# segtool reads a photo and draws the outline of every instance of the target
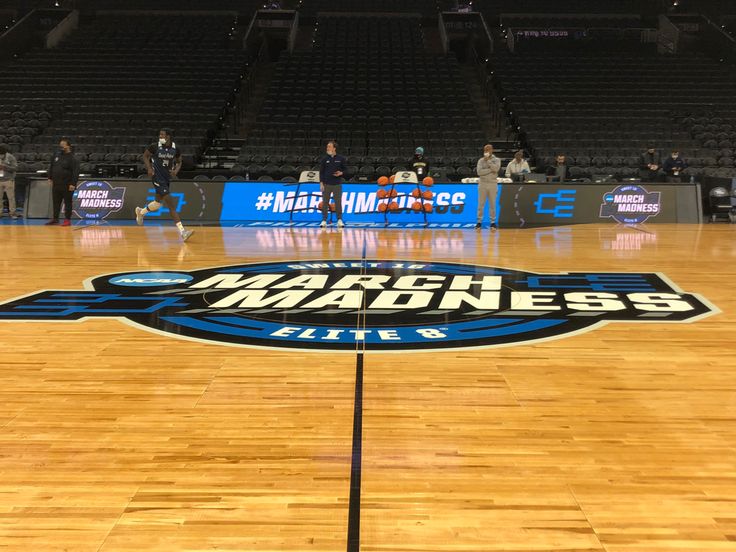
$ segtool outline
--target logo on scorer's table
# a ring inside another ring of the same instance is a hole
[[[79,185],[74,194],[73,201],[73,210],[82,220],[101,220],[107,218],[110,214],[120,211],[124,205],[125,187],[114,187],[109,183],[105,181],[85,181]]]
[[[402,351],[498,346],[562,337],[611,322],[690,322],[719,311],[699,296],[681,291],[663,276],[655,273],[578,273],[542,274],[499,268],[455,263],[383,260],[348,260],[263,263],[221,267],[182,272],[135,272],[101,276],[85,281],[83,291],[47,290],[0,304],[0,321],[78,321],[95,317],[114,318],[161,333],[221,344],[301,349],[354,351],[358,342],[369,350]]]
[[[619,186],[604,195],[600,211],[600,218],[612,218],[622,224],[637,224],[645,222],[648,218],[658,215],[661,209],[661,192],[649,192],[640,185],[632,184]]]

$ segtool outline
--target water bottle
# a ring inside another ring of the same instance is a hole
[[[695,179],[693,175],[691,175],[690,178],[690,184],[694,184],[695,183]]]
[[[248,181],[250,181],[249,174],[249,172],[246,172],[245,176],[245,180]]]

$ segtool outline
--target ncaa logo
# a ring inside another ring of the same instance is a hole
[[[95,317],[116,318],[138,327],[185,338],[227,345],[354,352],[359,344],[369,351],[418,351],[503,346],[560,338],[610,323],[689,323],[720,311],[705,299],[681,290],[660,273],[575,273],[541,274],[510,269],[455,263],[387,260],[332,260],[246,264],[180,272],[146,272],[101,276],[85,281],[83,292],[44,291],[0,304],[0,321],[36,320],[77,321]]]
[[[194,278],[191,275],[182,273],[158,272],[146,272],[133,274],[121,275],[110,278],[109,283],[117,286],[136,287],[154,287],[185,284],[189,282]]]

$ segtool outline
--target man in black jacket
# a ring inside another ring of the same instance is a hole
[[[650,182],[655,182],[660,180],[661,157],[659,153],[653,145],[649,145],[648,150],[641,154],[640,173],[642,180]]]
[[[569,168],[566,162],[566,156],[563,154],[558,154],[555,159],[555,164],[548,166],[546,173],[548,182],[564,182],[570,178]]]
[[[331,141],[327,143],[325,156],[322,160],[320,166],[320,189],[322,193],[322,221],[320,226],[324,228],[327,224],[328,213],[330,197],[334,197],[338,229],[343,227],[341,198],[342,196],[342,183],[347,174],[347,162],[345,157],[337,154],[337,142]]]
[[[53,205],[53,217],[45,224],[50,225],[58,224],[62,200],[65,205],[65,219],[61,226],[69,226],[71,222],[73,194],[78,182],[80,169],[79,163],[72,152],[72,147],[69,138],[61,138],[59,144],[60,150],[53,155],[48,171],[48,179],[52,187]]]

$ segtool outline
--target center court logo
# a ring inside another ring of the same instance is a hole
[[[453,263],[385,260],[348,260],[263,263],[218,267],[185,272],[138,272],[99,276],[84,282],[84,291],[44,291],[0,304],[0,321],[79,321],[95,317],[118,318],[133,325],[169,335],[219,344],[317,350],[354,351],[357,345],[379,351],[413,351],[509,345],[563,337],[609,322],[691,322],[719,311],[704,299],[681,291],[663,275],[648,273],[580,273],[540,274],[500,268]]]

